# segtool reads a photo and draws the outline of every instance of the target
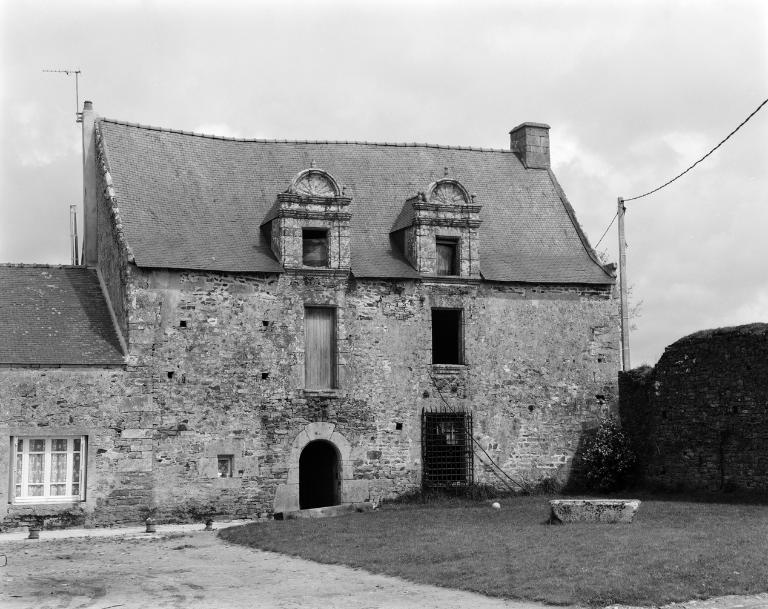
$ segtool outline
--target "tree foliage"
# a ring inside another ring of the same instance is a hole
[[[629,437],[621,428],[618,422],[611,420],[604,420],[592,435],[586,437],[583,444],[581,458],[584,468],[584,475],[586,482],[590,489],[601,491],[607,491],[620,490],[626,486],[636,462],[636,457],[631,447]]]

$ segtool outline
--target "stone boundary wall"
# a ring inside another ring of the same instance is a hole
[[[666,490],[733,491],[768,493],[768,324],[752,324],[743,326],[702,331],[683,338],[668,347],[654,368],[645,367],[619,374],[620,412],[624,428],[630,433],[640,461],[639,476],[642,484]]]

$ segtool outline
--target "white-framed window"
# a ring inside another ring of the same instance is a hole
[[[86,436],[64,436],[38,437],[12,437],[13,457],[14,503],[52,503],[84,500],[85,491]]]

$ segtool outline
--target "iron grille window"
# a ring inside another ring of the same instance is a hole
[[[456,488],[471,485],[473,481],[472,414],[468,412],[430,412],[422,410],[422,459],[423,465],[422,486],[427,487]]]

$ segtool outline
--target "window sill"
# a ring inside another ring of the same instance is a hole
[[[432,374],[441,375],[454,375],[463,373],[467,368],[467,364],[431,364]]]
[[[48,506],[52,507],[63,506],[70,506],[82,503],[84,499],[77,497],[39,497],[33,498],[14,498],[12,501],[12,505],[23,506]]]
[[[304,396],[307,397],[334,398],[339,398],[343,397],[343,393],[341,389],[303,389],[302,391]]]

